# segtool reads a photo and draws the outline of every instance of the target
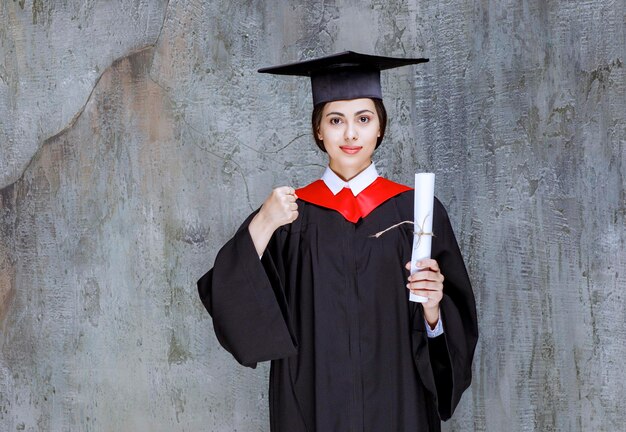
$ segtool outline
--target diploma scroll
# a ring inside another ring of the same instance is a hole
[[[414,212],[414,232],[410,274],[412,274],[420,270],[415,264],[417,261],[431,257],[433,213],[435,175],[432,173],[417,173],[415,177]],[[409,300],[415,302],[424,303],[428,301],[428,298],[410,293]]]

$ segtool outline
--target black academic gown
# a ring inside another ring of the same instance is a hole
[[[445,279],[443,299],[440,304],[445,334],[428,340],[421,305],[408,301],[406,264],[411,257],[413,227],[407,223],[375,239],[369,236],[399,222],[413,219],[413,191],[407,191],[385,201],[357,223],[351,223],[336,211],[298,200],[299,216],[293,223],[278,228],[260,261],[247,228],[254,214],[247,219],[234,236],[218,253],[214,267],[198,281],[200,297],[213,319],[214,329],[220,344],[244,366],[255,367],[258,362],[271,360],[269,405],[272,432],[399,432],[440,431],[440,420],[449,418],[471,380],[471,365],[478,334],[473,292],[446,211],[439,201],[435,200],[433,223],[432,257],[438,261]]]

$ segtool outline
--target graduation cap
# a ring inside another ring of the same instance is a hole
[[[396,58],[362,54],[351,51],[343,52],[324,57],[277,66],[259,69],[257,72],[284,75],[307,76],[311,78],[311,85],[314,105],[337,100],[347,100],[361,98],[375,98],[382,99],[382,94],[380,80],[380,71],[407,65],[428,62],[428,58]]]

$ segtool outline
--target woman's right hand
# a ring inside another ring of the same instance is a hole
[[[260,209],[259,213],[266,223],[275,229],[283,225],[291,223],[297,218],[298,214],[296,201],[297,197],[294,188],[287,186],[283,186],[274,189],[265,201]]]
[[[298,207],[296,203],[297,195],[292,187],[287,186],[275,188],[263,204],[261,208],[249,224],[248,228],[258,255],[262,255],[269,241],[275,230],[281,226],[293,222],[298,216]]]

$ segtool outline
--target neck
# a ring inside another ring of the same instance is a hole
[[[347,182],[354,178],[366,169],[372,164],[371,160],[363,166],[357,167],[338,167],[334,164],[332,160],[330,160],[329,165],[330,169],[338,176],[343,180]]]

